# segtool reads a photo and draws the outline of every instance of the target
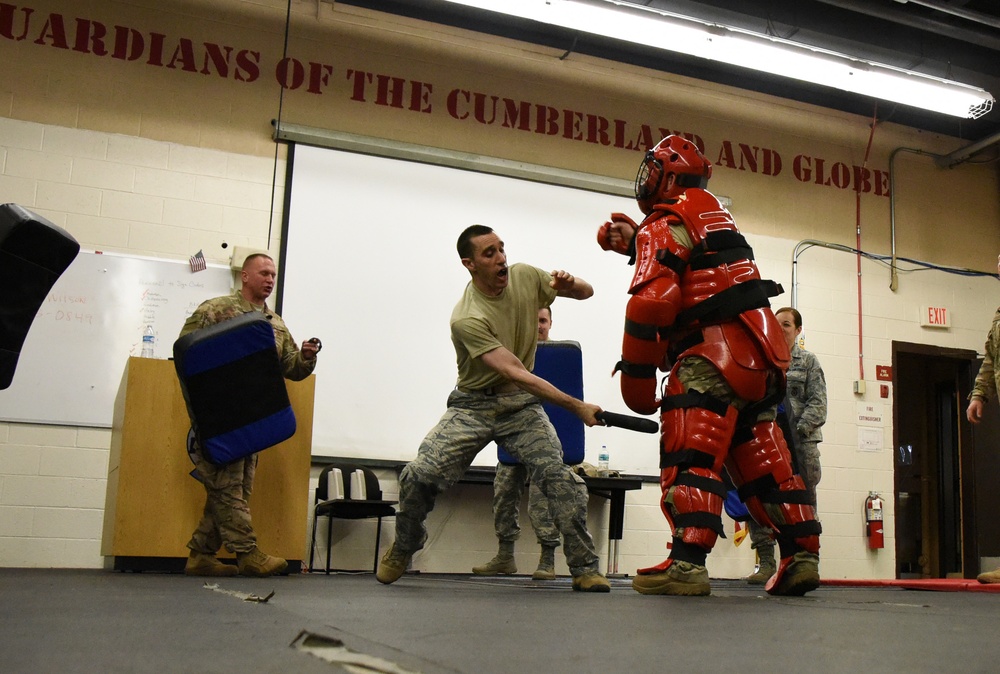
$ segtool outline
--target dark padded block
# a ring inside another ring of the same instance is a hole
[[[534,374],[551,383],[563,392],[579,399],[583,398],[582,351],[579,343],[574,341],[550,341],[538,343],[536,352]],[[585,424],[575,414],[559,406],[545,402],[542,406],[556,430],[563,448],[563,459],[565,464],[576,465],[583,461],[585,454]],[[498,458],[501,463],[514,465],[520,463],[502,447],[498,447]]]
[[[174,343],[175,366],[186,403],[206,459],[217,464],[228,463],[275,445],[292,436],[296,429],[296,422],[287,394],[270,322],[260,313],[249,313],[188,334]]]
[[[44,218],[14,203],[0,204],[0,390],[8,388],[12,382],[21,350],[33,321],[51,288],[76,257],[80,249],[79,243],[68,233]]]

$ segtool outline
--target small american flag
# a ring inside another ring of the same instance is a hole
[[[203,254],[203,250],[199,250],[197,253],[189,258],[189,262],[192,272],[204,271],[207,267],[207,263]]]

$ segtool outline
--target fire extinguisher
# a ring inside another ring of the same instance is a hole
[[[881,497],[875,492],[869,492],[865,505],[866,529],[866,535],[868,539],[868,547],[871,549],[880,549],[884,547],[883,506]]]

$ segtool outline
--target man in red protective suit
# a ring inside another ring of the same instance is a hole
[[[632,586],[642,594],[707,595],[711,592],[705,559],[723,530],[720,516],[727,489],[719,476],[725,465],[755,520],[774,529],[782,560],[765,588],[769,594],[799,596],[818,587],[819,525],[815,518],[815,508],[800,476],[793,471],[789,450],[775,420],[775,407],[782,397],[790,354],[767,299],[782,292],[777,283],[761,280],[752,251],[725,208],[705,189],[712,167],[692,141],[671,134],[646,153],[636,179],[636,198],[645,218],[638,226],[627,216],[617,213],[598,230],[598,241],[602,248],[630,256],[636,268],[626,312],[622,359],[617,365],[624,402],[637,414],[661,412],[660,465],[663,512],[674,533],[669,558],[656,566],[638,570]],[[658,399],[656,370],[669,371]]]

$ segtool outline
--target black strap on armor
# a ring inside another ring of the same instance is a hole
[[[747,428],[751,428],[756,422],[757,417],[763,412],[771,408],[784,398],[785,392],[784,386],[771,391],[760,400],[749,404],[740,410],[737,419],[737,425],[738,429]]]
[[[676,528],[690,527],[711,529],[721,537],[726,538],[722,522],[721,515],[702,511],[687,513],[680,513],[673,516],[673,523]]]
[[[667,249],[658,249],[655,254],[655,259],[662,265],[674,271],[678,276],[682,275],[688,264],[685,260]]]
[[[713,323],[736,317],[745,311],[770,306],[769,298],[780,294],[784,291],[781,286],[773,281],[760,279],[752,279],[727,288],[718,293],[679,313],[675,322],[676,325],[685,325],[698,321],[704,323]]]
[[[801,523],[780,525],[776,538],[781,539],[805,538],[815,535],[819,536],[822,532],[822,526],[817,520],[808,520]]]
[[[704,408],[720,417],[726,416],[730,405],[721,399],[706,393],[691,389],[684,393],[668,396],[664,396],[661,400],[661,412],[667,412],[676,409],[684,409],[694,407]]]
[[[669,452],[661,452],[659,469],[663,469],[675,467],[682,468],[697,467],[710,469],[715,465],[716,457],[708,453],[689,448],[681,450]]]
[[[701,330],[697,330],[687,333],[684,337],[674,340],[669,333],[661,332],[661,339],[668,341],[667,359],[671,366],[675,362],[688,350],[700,344],[705,340]]]
[[[657,341],[661,330],[658,326],[651,324],[640,323],[626,317],[624,329],[625,334],[645,341]]]
[[[810,492],[806,489],[785,491],[779,490],[772,474],[768,474],[746,483],[737,489],[740,499],[745,502],[749,498],[757,496],[762,503],[781,504],[793,504],[816,505],[815,501]]]
[[[699,546],[685,542],[676,536],[672,541],[671,546],[670,558],[676,561],[683,561],[705,567],[708,551]]]
[[[754,252],[741,233],[731,230],[723,230],[708,233],[703,241],[692,249],[690,268],[695,271],[723,265],[742,260],[754,261]]]
[[[715,494],[725,499],[727,493],[727,489],[724,483],[720,480],[698,475],[686,471],[680,473],[674,481],[674,486],[679,485],[688,486]]]
[[[655,379],[656,373],[656,365],[645,365],[633,363],[623,360],[615,364],[612,374],[621,371],[622,373],[631,377],[642,379],[651,378]]]

